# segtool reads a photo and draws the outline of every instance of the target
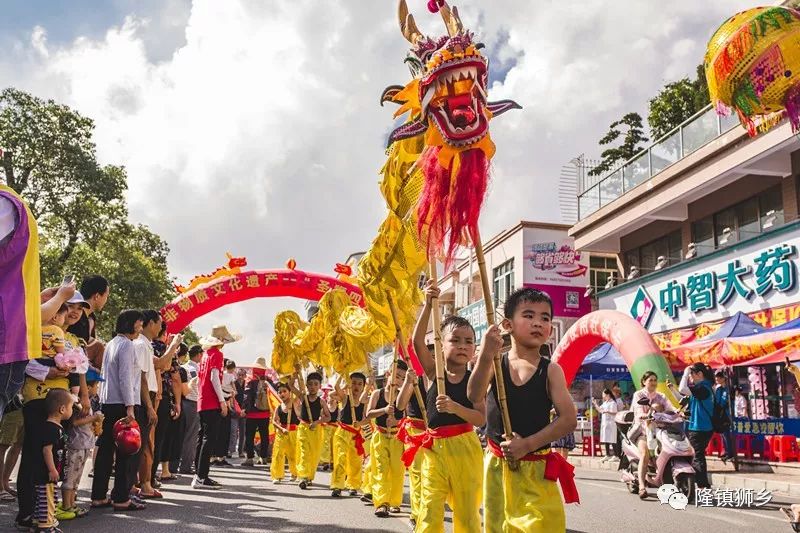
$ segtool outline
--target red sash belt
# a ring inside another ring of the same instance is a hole
[[[398,428],[397,439],[406,444],[412,444],[409,440],[408,428],[411,427],[420,431],[425,431],[426,429],[425,422],[420,419],[405,417],[399,422]]]
[[[389,428],[385,428],[381,426],[377,425],[376,426],[376,427],[379,433],[390,435],[394,435],[398,434],[397,427]]]
[[[547,453],[530,453],[520,459],[522,461],[535,461],[546,460],[544,478],[551,481],[558,481],[561,487],[564,497],[565,503],[580,503],[578,491],[574,479],[574,466],[560,455],[552,452]],[[490,439],[487,439],[488,449],[493,455],[500,458],[504,458],[503,453],[499,446]]]
[[[430,428],[423,433],[415,436],[407,435],[407,441],[406,442],[409,446],[402,455],[402,459],[406,467],[410,467],[413,462],[416,455],[420,448],[424,448],[431,449],[435,439],[450,438],[474,431],[474,427],[468,423],[443,426],[436,428]]]
[[[295,424],[289,424],[287,429],[290,431],[296,431],[297,429],[297,425]]]
[[[365,456],[365,451],[363,445],[365,441],[364,437],[362,435],[360,430],[354,427],[344,423],[339,422],[339,427],[353,434],[357,453],[361,456]]]

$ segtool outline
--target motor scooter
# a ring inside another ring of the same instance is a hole
[[[620,462],[621,480],[632,494],[638,494],[639,490],[638,468],[641,457],[636,443],[640,436],[644,436],[647,424],[653,429],[657,445],[656,451],[648,453],[648,467],[646,475],[646,487],[657,488],[664,484],[673,484],[693,502],[695,494],[695,471],[691,464],[694,456],[694,451],[684,431],[684,420],[679,413],[659,413],[651,411],[650,402],[646,397],[639,401],[648,417],[636,426],[634,411],[623,411],[616,414],[615,421],[618,430],[621,434],[623,457]]]

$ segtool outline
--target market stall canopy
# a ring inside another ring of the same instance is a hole
[[[630,380],[631,378],[627,365],[619,352],[610,343],[602,343],[586,356],[583,363],[579,369],[575,379],[589,380],[589,378],[601,380]]]
[[[738,337],[747,336],[763,332],[769,330],[756,322],[746,314],[741,312],[737,312],[724,323],[720,327],[717,331],[707,336],[702,338],[703,341],[723,339],[731,337]]]

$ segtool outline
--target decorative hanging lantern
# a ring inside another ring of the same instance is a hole
[[[767,131],[788,116],[794,132],[800,131],[800,11],[787,7],[775,6],[749,9],[731,17],[715,32],[708,45],[704,63],[710,96],[720,114],[729,114],[731,108],[736,111],[742,124],[751,136]]]

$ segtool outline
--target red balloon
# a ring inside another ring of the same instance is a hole
[[[128,423],[127,418],[121,418],[114,424],[112,433],[115,438],[123,430],[129,428],[133,428],[137,430],[140,430],[137,420],[134,420]]]
[[[118,433],[115,435],[115,439],[118,453],[121,453],[125,455],[131,455],[135,454],[139,451],[142,442],[141,438],[141,434],[138,428],[130,426],[124,428]]]

